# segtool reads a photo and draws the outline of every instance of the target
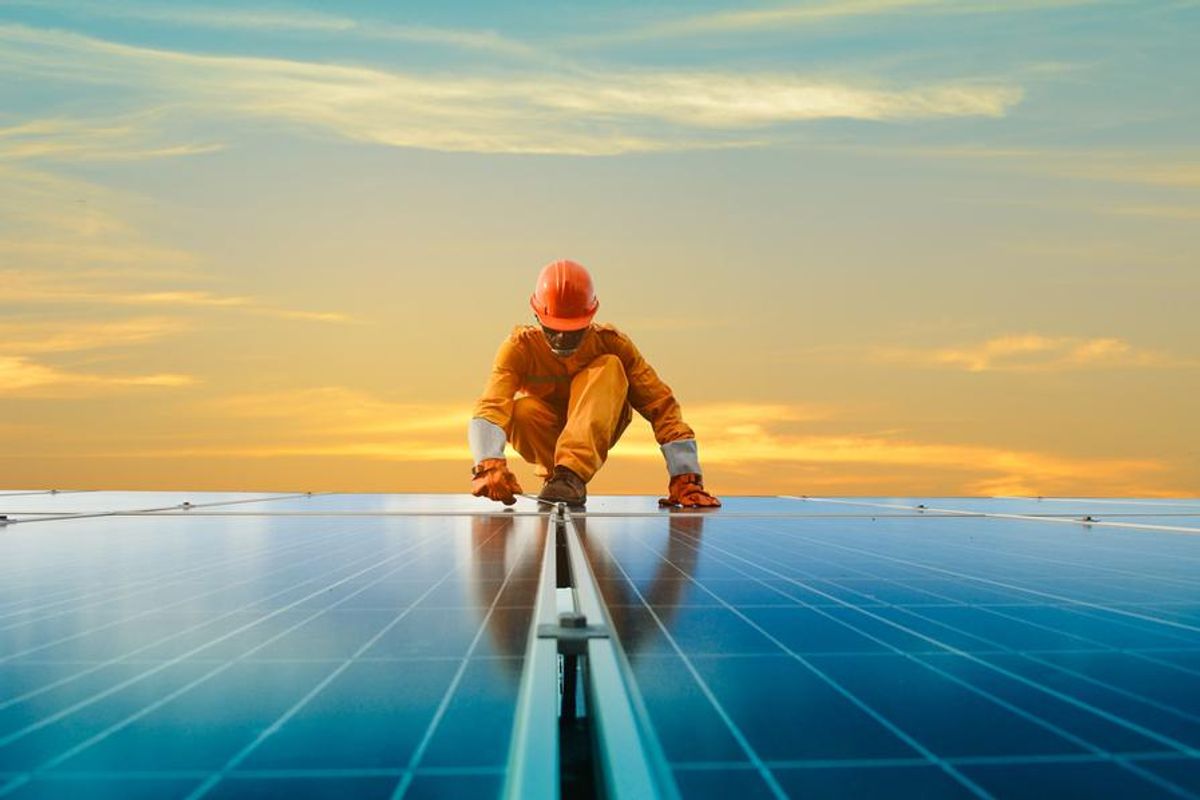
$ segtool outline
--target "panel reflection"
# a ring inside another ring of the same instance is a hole
[[[536,596],[541,554],[549,526],[547,517],[516,517],[509,515],[472,517],[472,563],[468,572],[472,581],[471,592],[476,599],[475,607],[485,615],[484,625],[493,655],[509,657],[502,662],[507,666],[506,675],[515,683],[520,682],[521,658],[524,654]],[[485,612],[494,603],[490,615]]]
[[[576,517],[575,524],[626,655],[633,661],[642,652],[661,652],[664,642],[659,626],[647,611],[647,606],[653,608],[663,626],[670,629],[683,603],[684,594],[691,584],[689,577],[695,573],[702,546],[706,512],[680,511],[669,514],[668,536],[660,553],[647,548],[638,560],[637,576],[628,574],[629,564],[618,564],[608,547],[588,536],[586,517]],[[605,528],[612,530],[611,521]]]

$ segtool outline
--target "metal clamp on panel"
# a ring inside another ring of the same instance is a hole
[[[542,624],[537,627],[537,637],[541,639],[555,639],[558,643],[558,653],[565,655],[585,655],[589,639],[607,639],[611,637],[607,627],[602,625],[588,625],[586,615],[576,612],[565,612],[560,614],[558,624]]]

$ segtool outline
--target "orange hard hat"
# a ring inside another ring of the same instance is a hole
[[[598,304],[591,276],[581,264],[568,260],[558,260],[547,265],[540,271],[530,303],[540,323],[547,328],[563,331],[581,330],[589,325],[598,308]]]

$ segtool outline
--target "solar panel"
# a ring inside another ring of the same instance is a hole
[[[0,797],[475,797],[604,794],[617,797],[944,796],[1196,796],[1200,791],[1200,504],[1193,500],[734,497],[716,512],[669,512],[652,497],[594,497],[583,514],[521,500],[512,510],[462,495],[35,493],[0,494],[0,679]]]
[[[1138,796],[1195,792],[1200,786],[1196,747],[1200,739],[1200,550],[1194,537],[1140,530],[1052,527],[1043,522],[985,518],[877,518],[737,520],[683,515],[620,524],[608,519],[585,519],[588,552],[650,715],[684,795],[811,796],[1010,796],[1024,793]]]
[[[0,600],[0,770],[6,779],[0,793],[14,797],[95,793],[165,795],[317,792],[340,796],[389,796],[402,784],[416,797],[448,781],[494,795],[503,773],[530,616],[545,519],[492,517],[366,518],[352,523],[313,517],[165,517],[146,514],[11,525],[2,532]]]

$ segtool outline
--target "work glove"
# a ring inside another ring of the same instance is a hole
[[[659,499],[659,505],[664,507],[671,506],[681,506],[690,508],[699,507],[718,507],[722,504],[717,498],[707,492],[703,487],[701,475],[693,473],[685,473],[671,477],[668,490],[669,497]]]
[[[498,501],[511,506],[517,501],[515,495],[523,492],[516,477],[507,467],[506,458],[493,458],[483,460],[472,469],[472,495]]]

